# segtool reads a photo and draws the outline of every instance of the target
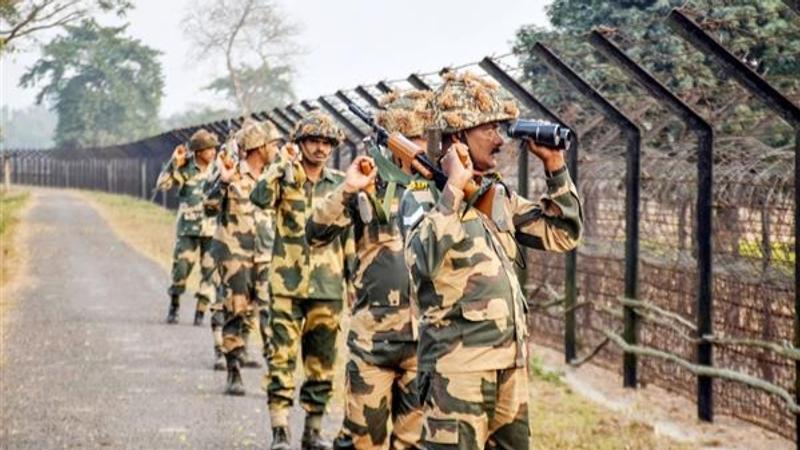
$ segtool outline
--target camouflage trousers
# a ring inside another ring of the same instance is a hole
[[[319,300],[274,296],[272,300],[271,313],[271,327],[272,335],[269,358],[269,372],[266,387],[272,427],[288,426],[288,416],[294,400],[295,376],[298,354],[301,353],[304,370],[305,379],[300,389],[300,401],[304,409],[310,414],[323,414],[326,406],[331,397],[334,366],[337,354],[336,344],[342,307],[341,300]]]
[[[445,373],[421,372],[419,381],[420,397],[423,401],[424,420],[423,435],[424,448],[431,450],[445,449],[474,450],[486,449],[525,450],[530,447],[530,434],[528,404],[528,377],[526,368],[511,368],[507,369],[475,372]]]
[[[420,449],[423,417],[416,385],[417,369],[416,342],[400,342],[398,343],[376,343],[376,345],[389,345],[396,348],[396,360],[380,366],[369,363],[352,352],[346,368],[345,403],[345,416],[342,430],[336,440],[335,449],[381,450],[386,449],[396,450]],[[388,427],[390,419],[393,427],[389,437]]]
[[[168,290],[169,297],[178,297],[185,292],[188,277],[199,260],[201,276],[200,284],[196,294],[197,298],[197,310],[205,312],[209,304],[214,298],[216,279],[216,268],[211,250],[212,237],[188,236],[178,236],[174,247],[172,271],[171,270],[172,283]]]
[[[244,350],[247,332],[257,326],[264,344],[264,356],[268,354],[268,345],[270,341],[269,322],[269,312],[270,304],[268,284],[268,262],[256,262],[251,258],[234,258],[223,260],[219,266],[221,281],[222,307],[223,316],[222,333],[222,348],[224,353],[236,353]],[[212,329],[219,319],[212,316]]]

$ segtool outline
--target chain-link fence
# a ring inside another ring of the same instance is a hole
[[[800,116],[798,92],[779,92],[772,87],[781,81],[754,73],[679,9],[663,19],[684,39],[687,51],[699,51],[720,77],[709,81],[719,101],[707,106],[695,92],[669,89],[662,83],[670,73],[651,73],[620,50],[621,36],[595,31],[587,36],[585,56],[601,57],[588,65],[580,54],[562,55],[547,43],[534,45],[532,54],[547,71],[552,83],[530,83],[531,75],[516,55],[495,56],[458,67],[496,81],[523,106],[523,115],[557,121],[573,129],[579,138],[569,150],[570,167],[584,202],[586,230],[582,247],[566,256],[530,251],[524,278],[532,309],[529,319],[534,340],[564,350],[568,362],[579,366],[590,359],[622,374],[626,387],[649,382],[697,400],[699,418],[712,421],[715,408],[792,438],[798,428],[800,332],[796,247]],[[171,131],[134,143],[97,149],[6,152],[12,178],[15,183],[93,189],[144,197],[175,207],[174,197],[152,194],[157,172],[175,147],[202,126],[223,136],[238,128],[243,117]],[[348,101],[374,112],[383,93],[410,88],[435,89],[441,82],[436,71],[362,86],[253,115],[256,119],[272,121],[286,135],[307,110],[320,107],[334,116],[349,136],[331,162],[342,168],[359,152],[369,131],[345,106]],[[533,196],[545,190],[542,168],[510,144],[501,155],[503,176],[522,194]],[[607,74],[603,86],[593,86],[580,75],[590,69]],[[743,104],[760,113],[756,122],[741,121],[736,107]],[[774,139],[775,135],[789,136],[788,142]]]

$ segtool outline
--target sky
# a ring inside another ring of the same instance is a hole
[[[304,52],[296,61],[295,89],[299,99],[314,98],[361,84],[370,84],[385,79],[403,78],[413,72],[431,72],[446,66],[476,61],[487,55],[499,55],[509,53],[515,30],[525,24],[547,25],[544,7],[551,0],[336,0],[276,0],[290,20],[300,25],[301,31],[297,39]],[[165,117],[199,105],[212,104],[220,99],[201,89],[222,72],[225,66],[194,61],[189,57],[190,51],[180,24],[184,11],[195,3],[187,0],[134,0],[135,9],[128,14],[129,34],[149,46],[160,50],[165,80],[165,91],[160,116]],[[20,77],[39,57],[34,45],[28,50],[0,60],[0,104],[20,109],[34,103],[36,89],[23,89],[17,86]],[[113,20],[104,18],[102,23],[111,24]]]

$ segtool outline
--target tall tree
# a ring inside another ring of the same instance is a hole
[[[123,16],[133,5],[130,0],[0,0],[0,45],[0,54],[5,50],[13,50],[19,42],[32,38],[37,34],[46,30],[58,28],[77,23],[83,19],[90,17],[99,12],[112,12],[119,16]]]
[[[210,89],[227,93],[244,115],[276,105],[273,101],[282,102],[293,97],[291,78],[293,71],[290,58],[300,51],[294,40],[298,32],[298,27],[290,22],[274,2],[270,0],[202,0],[195,3],[183,20],[184,32],[194,46],[193,57],[200,62],[222,59],[225,63],[227,80],[217,79],[210,85]],[[272,93],[265,91],[267,85],[278,90]]]
[[[125,35],[126,27],[102,27],[92,19],[86,19],[76,26],[66,26],[67,34],[57,38],[43,47],[42,57],[21,77],[20,86],[27,87],[43,84],[35,99],[39,105],[46,98],[58,115],[55,137],[56,146],[83,147],[106,145],[136,139],[158,131],[158,114],[164,86],[161,65],[157,58],[160,53]]]

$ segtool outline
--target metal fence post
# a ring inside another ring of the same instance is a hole
[[[647,71],[628,57],[614,44],[595,30],[590,37],[590,42],[599,52],[640,85],[655,99],[680,118],[694,132],[698,139],[697,170],[697,225],[696,229],[698,282],[697,287],[697,321],[699,338],[712,333],[712,202],[713,176],[713,127],[689,106],[663,85]],[[697,377],[698,383],[697,392],[698,414],[701,420],[713,421],[713,386],[712,377],[701,375]],[[699,364],[713,367],[712,346],[708,341],[701,339],[697,346],[697,359]]]

